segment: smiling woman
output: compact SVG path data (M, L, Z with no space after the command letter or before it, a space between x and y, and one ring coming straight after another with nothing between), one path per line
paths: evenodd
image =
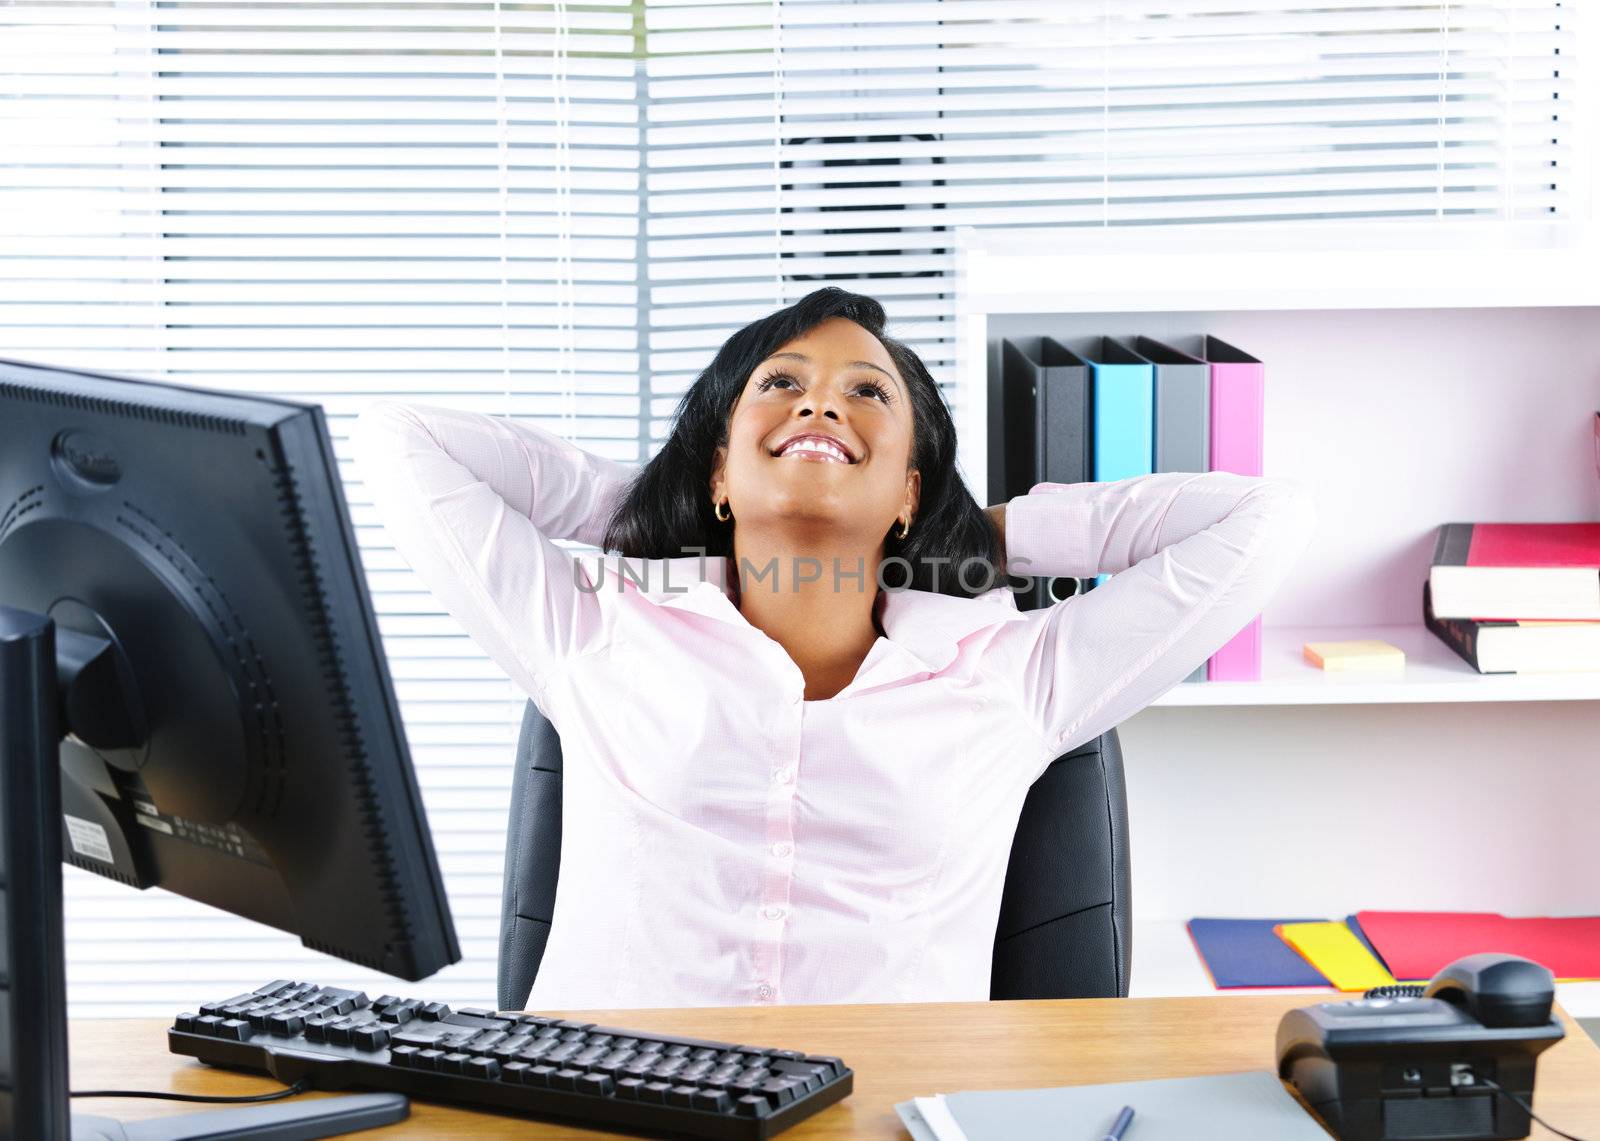
M620 502L603 545L627 555L670 559L700 549L732 560L731 598L747 621L782 646L805 677L807 699L829 698L848 685L883 632L878 605L892 559L893 584L970 598L994 587L1000 555L996 528L968 491L956 468L956 435L948 407L926 367L911 349L884 335L884 310L871 299L828 286L741 330L728 340L679 403L673 435ZM966 580L951 571L966 566Z
M681 401L671 436L642 470L603 460L538 427L465 412L378 402L362 414L357 436L361 465L398 550L557 729L564 763L560 875L548 939L529 1003L543 1009L803 1002L961 1001L987 999L993 941L1013 831L1030 785L1054 759L1111 728L1186 677L1262 608L1310 539L1312 504L1294 483L1225 473L1164 473L1108 483L1040 485L985 514L958 477L952 418L922 362L883 332L883 309L867 298L827 288L734 333ZM1006 588L965 570L1005 558L1022 574L1111 575L1101 587L1042 610L1019 612ZM555 540L578 540L614 552L589 576ZM877 581L889 564L905 568L908 588Z
M756 568L771 551L834 557L853 570L857 560L898 555L908 566L910 587L969 599L985 592L993 583L970 589L947 570L973 558L997 563L1000 553L996 528L967 489L956 466L956 433L948 405L927 368L910 348L884 334L885 311L873 299L828 286L730 336L678 403L671 435L617 504L601 546L639 558L672 558L700 548L713 556L749 555ZM824 465L778 466L768 463L781 446L802 435L823 436L846 451L852 462L843 470ZM866 563L869 582L877 564Z

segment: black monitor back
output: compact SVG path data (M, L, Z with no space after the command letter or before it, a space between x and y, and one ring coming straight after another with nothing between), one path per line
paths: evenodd
M66 862L138 888L156 886L296 934L309 947L412 981L461 958L322 413L316 406L0 361L0 605L47 616L55 623L58 662L74 682L60 694L61 841ZM79 644L103 650L91 662L72 659Z

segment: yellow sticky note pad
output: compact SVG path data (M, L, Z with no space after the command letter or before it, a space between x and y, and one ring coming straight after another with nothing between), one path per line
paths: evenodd
M1405 665L1405 654L1399 648L1380 640L1357 640L1353 641L1304 643L1303 650L1305 660L1328 671L1403 670Z
M1330 983L1340 991L1364 991L1373 987L1396 984L1396 980L1343 922L1313 922L1277 925L1274 931L1327 978Z

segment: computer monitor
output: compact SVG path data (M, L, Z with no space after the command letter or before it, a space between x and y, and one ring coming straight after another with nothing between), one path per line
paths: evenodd
M0 360L0 714L0 812L6 909L0 1002L0 1137L65 1137L65 1027L59 859L136 888L159 887L297 935L306 946L406 980L422 979L461 958L322 411L318 406Z

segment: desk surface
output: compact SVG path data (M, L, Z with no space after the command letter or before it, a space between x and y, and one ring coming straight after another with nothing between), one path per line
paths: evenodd
M1283 1011L1310 1001L1300 994L1077 1001L806 1006L566 1013L562 1015L612 1025L838 1055L856 1072L852 1096L780 1136L801 1141L852 1138L906 1138L892 1106L913 1096L978 1088L1020 1088L1185 1076L1272 1068L1276 1026ZM179 1092L246 1095L282 1087L269 1078L212 1069L166 1051L166 1022L155 1020L84 1020L71 1024L72 1088L170 1089ZM1570 1018L1567 1037L1540 1057L1534 1107L1557 1127L1584 1136L1600 1136L1600 1050ZM414 1102L409 1121L362 1136L478 1139L508 1137L593 1141L596 1131L533 1124L526 1119ZM74 1110L129 1120L222 1107L141 1100L74 1099Z

